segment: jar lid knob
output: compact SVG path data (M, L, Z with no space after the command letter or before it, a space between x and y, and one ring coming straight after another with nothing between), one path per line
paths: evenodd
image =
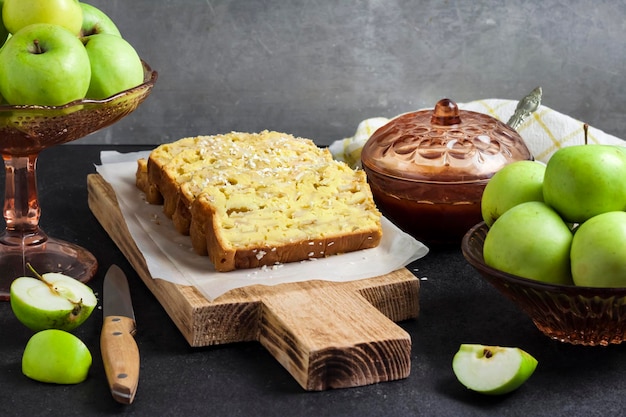
M445 98L438 101L435 106L431 119L431 124L436 125L445 126L449 126L461 123L461 119L459 110L457 104L453 101L447 98Z

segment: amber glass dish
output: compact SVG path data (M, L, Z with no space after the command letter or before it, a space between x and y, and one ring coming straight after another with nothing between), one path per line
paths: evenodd
M483 191L490 178L502 167L514 161L533 159L523 140L515 130L491 116L476 112L460 110L454 101L442 99L433 108L404 114L393 119L375 132L364 145L361 156L363 169L366 173L376 204L384 215L406 232L429 245L459 245L466 231L482 219L480 204Z
M82 282L87 282L93 277L97 269L97 261L89 251L77 245L50 237L38 226L41 213L38 197L36 175L36 164L39 153L46 148L76 140L116 122L134 111L149 95L157 79L157 73L144 62L144 82L138 86L102 100L78 100L62 106L0 106L0 148L5 168L4 218L6 226L0 237L0 300L8 300L11 282L17 277L34 275L26 265L30 264L38 273L59 272L75 278Z
M573 344L590 346L616 344L622 343L626 338L626 288L596 288L567 285L553 285L512 275L492 268L485 264L483 256L483 243L489 228L482 222L469 229L462 241L462 251L465 258L485 279L529 316L539 330L552 339Z

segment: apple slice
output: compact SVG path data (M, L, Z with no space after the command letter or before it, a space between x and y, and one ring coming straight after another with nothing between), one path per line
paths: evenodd
M22 371L25 376L41 382L61 384L76 384L85 380L92 363L92 356L86 345L77 337L70 333L55 329L50 329L35 333L29 340L25 348L22 358Z
M495 395L506 394L520 387L534 372L538 363L534 357L521 349L510 347L488 346L477 344L462 344L459 350L455 355L452 362L453 370L458 380L469 389L484 394Z
M69 331L79 326L89 317L97 304L97 299L92 289L80 281L60 273L48 273L41 275L37 274L37 278L29 277L20 277L14 280L10 288L10 303L13 311L18 320L33 331L38 331L48 329L59 329Z

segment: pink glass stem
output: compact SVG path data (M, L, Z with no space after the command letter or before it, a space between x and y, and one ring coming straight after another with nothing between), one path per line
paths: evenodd
M4 210L4 216L6 223L6 229L0 238L0 243L12 246L29 246L41 244L47 240L47 236L38 226L41 211L38 200L36 173L37 154L26 156L19 156L3 155L6 176Z

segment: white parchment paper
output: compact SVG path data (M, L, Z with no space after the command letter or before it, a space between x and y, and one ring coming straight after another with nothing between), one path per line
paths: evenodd
M162 206L146 203L144 194L135 186L135 174L137 167L137 159L148 156L150 152L121 153L109 151L101 153L101 165L96 165L96 170L114 189L123 215L133 239L144 256L151 276L179 284L195 286L209 301L232 289L255 284L271 285L317 279L332 281L347 281L374 277L394 271L428 254L427 247L383 218L383 238L379 247L320 259L316 259L267 267L227 272L216 272L208 257L195 254L189 237L177 233L170 219L162 213Z

